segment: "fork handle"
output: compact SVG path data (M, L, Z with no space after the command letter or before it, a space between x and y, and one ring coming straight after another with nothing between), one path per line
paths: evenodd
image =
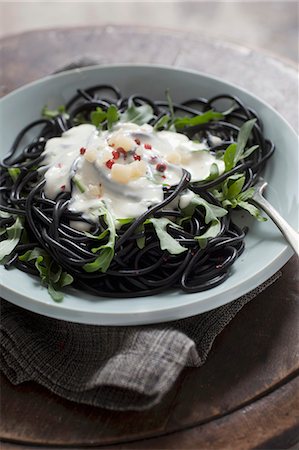
M267 213L267 214L277 226L280 230L297 255L299 257L299 233L288 224L287 222L278 212L264 197L259 194L255 194L252 199L255 204L260 207L263 211Z

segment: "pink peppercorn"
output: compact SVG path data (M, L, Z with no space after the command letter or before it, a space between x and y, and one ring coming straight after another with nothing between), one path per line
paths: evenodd
M164 172L166 169L166 164L162 163L158 163L156 166L156 170L160 172Z
M113 162L115 161L111 159L110 161L109 159L106 163L106 167L109 169L111 169L115 162Z
M115 160L119 158L120 156L120 154L117 150L115 151L116 150L112 151L113 160L114 158Z

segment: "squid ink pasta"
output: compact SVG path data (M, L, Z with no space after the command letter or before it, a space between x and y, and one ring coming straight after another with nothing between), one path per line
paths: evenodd
M242 209L263 221L260 212L250 201L255 183L274 150L274 144L264 137L262 121L252 109L243 104L240 99L224 94L208 98L196 97L180 103L173 102L168 91L165 100L154 100L138 94L124 97L116 86L100 85L77 91L67 104L54 110L43 108L42 116L21 130L1 164L1 191L0 224L4 246L0 256L7 270L15 268L40 278L54 300L62 301L64 287L71 284L75 289L83 290L99 297L129 297L148 296L172 289L193 293L210 289L222 283L229 277L232 265L244 250L246 229L241 229L234 221L234 210Z

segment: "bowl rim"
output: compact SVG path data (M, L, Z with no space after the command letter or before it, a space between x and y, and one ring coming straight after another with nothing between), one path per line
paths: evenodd
M0 103L4 100L8 99L9 97L17 94L30 87L44 83L55 78L56 79L63 78L76 73L86 73L104 69L129 68L131 67L143 69L153 69L166 70L192 74L194 75L198 75L204 78L228 85L239 90L255 99L255 100L264 104L284 121L292 130L297 137L297 133L294 127L285 119L283 115L279 112L270 104L245 88L229 81L221 79L221 78L204 72L193 69L181 67L175 67L170 65L139 63L111 63L109 64L97 64L84 67L80 67L72 69L68 69L58 73L50 74L27 83L11 91L0 98Z

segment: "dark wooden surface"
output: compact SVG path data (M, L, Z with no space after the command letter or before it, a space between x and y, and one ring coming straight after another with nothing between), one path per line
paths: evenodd
M298 261L294 256L283 269L281 278L242 310L218 338L205 365L198 369L185 369L175 385L159 405L146 412L113 412L69 402L54 395L32 382L13 387L3 376L1 380L1 427L2 449L31 448L33 444L44 448L72 446L76 448L88 446L97 446L122 449L145 448L219 449L288 448L295 445L299 438L299 346ZM229 61L235 61L235 71L232 77L228 71L223 71L224 78L233 81L237 71L248 66L248 57L251 64L241 82L258 95L261 85L252 79L255 65L260 61L261 55L224 44L199 41L194 49L195 38L161 31L108 27L100 29L79 29L32 32L2 40L1 56L2 74L1 84L2 94L49 73L83 56L95 59L100 62L151 62L184 66L202 69L213 59L212 72L220 76L221 66L216 60L225 47ZM268 83L261 95L275 106L278 97L294 88L295 70L263 56L263 75L267 77ZM287 116L292 111L295 115L287 118L295 123L297 106L295 98L281 112ZM271 93L279 74L281 81L275 96ZM192 62L187 51L189 41L193 53ZM130 46L123 47L122 42L129 42Z

